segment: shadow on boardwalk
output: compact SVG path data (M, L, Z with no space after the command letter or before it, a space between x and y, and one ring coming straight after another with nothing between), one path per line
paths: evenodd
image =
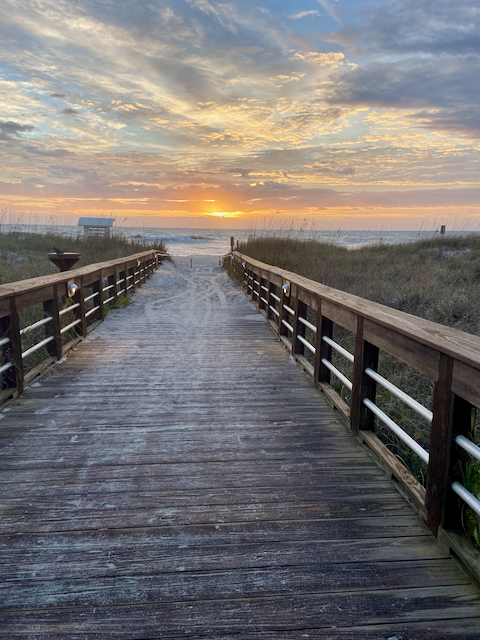
M189 268L189 260L162 267L137 294L133 306L111 317L71 356L0 414L1 470L0 545L0 638L148 638L270 639L343 638L406 640L480 637L480 595L385 476L340 423L245 298L218 268L217 259Z

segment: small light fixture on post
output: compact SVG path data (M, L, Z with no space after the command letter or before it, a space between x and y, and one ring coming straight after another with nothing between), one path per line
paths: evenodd
M282 290L285 297L289 297L290 295L290 283L286 283L282 285Z
M78 290L78 284L77 286L74 282L70 282L67 287L68 297L72 298L75 295Z

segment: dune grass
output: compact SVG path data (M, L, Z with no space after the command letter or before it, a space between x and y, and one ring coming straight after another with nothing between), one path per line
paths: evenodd
M327 285L454 328L480 335L480 237L475 235L456 237L439 237L405 244L391 245L380 244L351 250L336 245L317 242L275 238L254 238L240 245L238 250L252 257L265 262L294 272Z
M133 240L120 237L104 238L69 238L54 233L42 234L14 232L0 235L0 285L20 280L51 274L58 273L58 269L48 260L47 254L56 247L65 252L76 252L80 254L80 260L74 267L80 267L99 262L125 257L144 250L153 249L166 252L165 242L161 241L156 243L140 244Z

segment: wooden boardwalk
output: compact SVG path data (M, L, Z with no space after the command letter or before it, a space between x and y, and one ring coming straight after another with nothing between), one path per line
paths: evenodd
M135 295L135 305L108 318L77 351L0 414L1 471L0 548L0 638L147 639L187 637L212 639L341 639L390 640L480 638L480 595L386 477L328 407L246 299L213 264L189 268L184 260L176 268L166 265Z

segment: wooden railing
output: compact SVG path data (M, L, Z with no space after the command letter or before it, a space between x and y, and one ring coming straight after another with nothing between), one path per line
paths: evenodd
M466 466L480 460L480 448L473 443L475 409L480 406L480 337L446 327L329 287L295 274L258 261L235 251L231 258L240 268L248 292L279 338L348 422L350 430L368 446L383 468L394 477L430 527L465 563L479 578L480 574L480 557L462 535L462 514L466 505L480 516L480 500L464 487ZM383 352L425 375L433 382L433 400L431 408L425 407L378 373L379 355ZM408 405L430 429L429 447L423 447L377 405L378 387ZM420 459L426 468L425 488L374 433L375 420L379 421ZM334 326L352 334L352 350L348 351L333 339ZM351 380L332 361L332 353L350 366ZM349 404L332 386L333 380L346 389L350 400Z
M25 385L53 362L60 359L92 331L104 319L107 309L115 304L119 296L134 292L159 265L159 261L167 255L158 251L148 250L123 258L95 264L67 272L12 283L0 286L0 403L21 393Z

